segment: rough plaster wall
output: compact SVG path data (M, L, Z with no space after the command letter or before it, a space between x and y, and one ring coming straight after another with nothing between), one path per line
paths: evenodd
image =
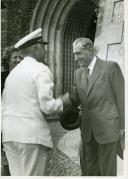
M97 53L99 57L105 60L109 60L116 61L120 66L123 73L124 73L124 1L122 0L100 0L100 6L99 10L97 26L95 39L95 43L94 43L97 49Z

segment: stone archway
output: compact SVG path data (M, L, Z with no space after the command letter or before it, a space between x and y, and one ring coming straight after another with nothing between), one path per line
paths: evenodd
M71 50L71 46L72 42L75 38L79 36L86 35L89 37L91 36L93 40L94 38L94 32L90 32L90 26L93 21L94 16L95 4L90 0L84 1L86 0L61 0L63 1L57 0L38 0L37 4L35 8L31 24L30 31L31 31L40 27L42 27L43 31L44 39L48 41L49 43L47 50L48 50L48 58L49 66L52 72L54 77L55 87L55 94L58 95L68 90L70 91L72 83L73 83L73 72L75 68L75 67ZM93 35L90 34L93 33Z
M78 67L74 60L72 50L72 43L76 38L81 37L85 37L90 38L93 42L95 37L96 23L96 13L95 11L97 7L96 6L92 1L84 1L82 0L80 1L72 7L72 8L66 19L66 23L63 29L63 41L62 46L63 44L63 93L65 93L67 91L71 91L74 80L74 72L77 67Z

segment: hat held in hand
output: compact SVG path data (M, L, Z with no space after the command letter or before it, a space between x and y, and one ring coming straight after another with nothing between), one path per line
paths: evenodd
M80 128L80 122L79 111L81 110L76 107L71 107L67 109L63 112L63 113L60 119L60 122L63 128L67 130L73 130L78 128L79 126Z

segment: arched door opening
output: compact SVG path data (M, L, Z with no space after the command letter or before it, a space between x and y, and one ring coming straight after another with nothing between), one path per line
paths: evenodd
M93 41L94 41L96 28L96 22L97 18L96 13L96 4L94 4L91 0L85 1L86 0L82 0L77 3L72 8L69 15L67 16L66 20L66 24L63 30L63 73L63 93L68 92L66 91L71 91L74 79L74 70L79 67L78 66L74 61L73 57L72 48L72 43L76 38L81 37L85 37L89 38Z
M76 67L73 61L72 48L72 43L74 39L80 36L85 36L94 40L95 34L96 22L95 24L96 18L96 14L95 10L97 9L96 3L99 0L42 0L38 0L35 8L31 24L30 31L32 31L37 28L42 27L44 40L48 41L49 43L47 47L48 55L47 57L50 69L53 75L55 87L55 95L57 96L67 91L70 91L73 83L73 74Z

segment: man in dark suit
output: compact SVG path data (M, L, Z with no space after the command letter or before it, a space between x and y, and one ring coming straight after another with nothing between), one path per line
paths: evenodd
M79 62L80 68L75 71L75 87L70 97L71 102L78 105L81 104L82 112L80 129L81 129L82 146L81 149L81 167L83 175L85 175L87 169L88 176L99 176L97 175L106 176L117 176L117 154L118 142L124 132L124 81L123 76L118 64L116 62L108 61L104 61L95 56L93 44L90 39L84 38L77 38L73 43L73 52L75 60Z

